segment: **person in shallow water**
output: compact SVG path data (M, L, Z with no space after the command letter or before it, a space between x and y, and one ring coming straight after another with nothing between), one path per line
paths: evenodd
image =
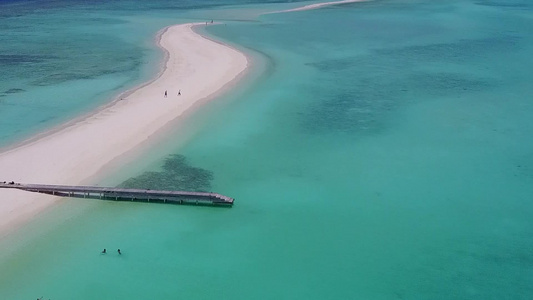
M119 248L117 251L120 256L121 254L121 250Z
M106 250L105 247L101 253L103 254L106 254Z

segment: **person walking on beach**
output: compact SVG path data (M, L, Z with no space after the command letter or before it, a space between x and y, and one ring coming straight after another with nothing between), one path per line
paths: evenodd
M177 95L180 96L181 94L181 90L179 90Z
M165 90L164 97L167 98L167 90Z

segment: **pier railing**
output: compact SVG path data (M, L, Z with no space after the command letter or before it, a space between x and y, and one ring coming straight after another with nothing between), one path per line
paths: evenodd
M234 199L217 193L205 192L179 191L152 190L148 189L131 189L107 187L89 186L75 186L55 185L33 184L23 184L12 182L0 182L0 188L8 188L59 196L64 197L88 198L95 199L119 201L150 202L177 204L221 205L228 206L233 205Z

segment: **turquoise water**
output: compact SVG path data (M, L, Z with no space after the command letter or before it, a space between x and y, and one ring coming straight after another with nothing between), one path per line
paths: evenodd
M149 36L154 32L141 29L138 36L134 36L131 23L109 15L86 12L76 12L74 8L59 9L40 7L38 1L30 13L22 8L30 8L32 4L17 4L23 7L11 8L10 4L3 4L3 17L0 21L0 26L5 33L0 48L0 63L2 70L0 77L0 112L1 116L0 137L0 146L20 140L64 122L89 110L102 105L121 90L140 83L142 71L149 72L148 60Z
M0 257L0 298L100 299L254 299L530 299L533 295L532 224L533 174L533 127L530 78L533 74L532 2L524 1L460 1L377 1L289 14L261 16L257 22L235 22L208 28L209 33L262 54L265 71L242 88L196 111L179 129L137 162L101 183L118 184L122 182L153 188L163 181L165 188L180 187L184 177L189 189L212 190L237 198L231 209L205 207L115 203L93 203L69 199L2 243L4 255ZM170 21L168 9L142 16L155 27ZM210 6L183 13L183 18L205 14L216 15L218 8ZM240 5L240 20L262 6ZM128 28L140 25L121 8ZM149 41L149 29L142 40ZM139 60L150 61L144 53ZM98 254L105 247L108 255Z

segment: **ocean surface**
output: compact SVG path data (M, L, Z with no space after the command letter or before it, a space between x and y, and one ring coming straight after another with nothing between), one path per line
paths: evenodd
M256 57L251 76L234 89L191 114L170 133L133 162L101 180L100 184L156 188L181 188L219 192L236 198L235 206L228 208L104 202L66 199L17 232L0 241L0 299L230 299L533 299L533 280L533 72L533 0L372 1L306 11L258 16L262 12L295 7L303 4L257 1L149 1L117 1L13 1L0 3L0 145L6 147L109 103L116 96L156 75L163 56L153 44L156 31L170 24L212 19L224 21L227 26L208 26L205 33L234 45Z

